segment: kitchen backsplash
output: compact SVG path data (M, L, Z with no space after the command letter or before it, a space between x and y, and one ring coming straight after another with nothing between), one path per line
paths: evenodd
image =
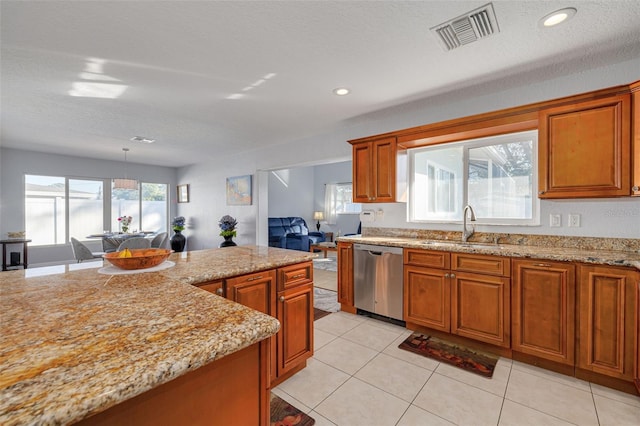
M475 232L468 242L487 243L492 243L546 247L579 249L584 250L604 250L640 252L640 239L585 237L542 235L513 234L501 233L491 233ZM364 237L386 237L413 238L423 240L437 240L460 241L462 237L462 233L458 231L444 231L417 229L363 227L362 232Z

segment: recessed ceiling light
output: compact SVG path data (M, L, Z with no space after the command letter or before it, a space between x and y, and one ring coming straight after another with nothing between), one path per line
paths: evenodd
M152 139L140 136L136 136L130 139L131 141L143 143L150 144L155 142L155 139Z
M570 19L576 14L577 10L574 8L565 8L553 12L543 17L539 22L541 27L551 27L557 25Z
M333 92L334 94L340 96L344 96L350 93L350 90L346 88L337 88L333 90Z

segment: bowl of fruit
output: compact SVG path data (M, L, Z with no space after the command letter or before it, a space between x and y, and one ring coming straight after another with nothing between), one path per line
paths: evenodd
M124 248L122 251L107 253L102 256L113 265L118 268L128 270L147 269L159 265L165 261L172 252L173 250L157 248L133 249Z

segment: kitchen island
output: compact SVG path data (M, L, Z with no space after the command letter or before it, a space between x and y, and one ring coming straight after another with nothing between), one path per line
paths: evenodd
M75 423L101 412L117 410L124 403L151 394L153 390L215 368L216 364L240 357L243 363L249 357L259 356L262 364L256 368L258 384L252 395L259 399L260 411L268 401L269 380L265 340L279 331L280 325L275 318L199 289L194 284L303 262L315 257L309 253L255 246L246 246L172 254L169 259L176 265L163 271L123 275L101 275L96 267L76 270L78 265L66 265L62 273L46 274L36 268L2 273L0 277L0 308L3 331L0 340L0 423L4 425L23 424L66 424ZM189 412L200 408L178 398L173 401L171 410L177 411L184 402ZM233 370L222 365L223 370Z

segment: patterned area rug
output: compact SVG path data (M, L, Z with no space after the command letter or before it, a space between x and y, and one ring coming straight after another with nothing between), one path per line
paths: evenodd
M321 258L313 259L313 267L319 269L330 271L337 272L337 262L336 258L330 257L328 258Z
M338 312L340 309L340 305L337 301L337 292L314 287L314 307L328 312Z
M291 405L273 393L271 394L270 409L270 426L311 426L315 424L315 420Z
M491 378L499 357L495 355L469 348L416 332L399 345L399 348L425 356L466 370L486 377Z

